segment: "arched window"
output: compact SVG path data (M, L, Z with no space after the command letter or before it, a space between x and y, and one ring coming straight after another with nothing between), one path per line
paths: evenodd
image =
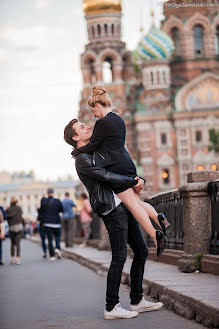
M167 72L163 71L163 83L166 83L167 81L166 77L166 73Z
M93 39L95 36L95 32L93 24L91 27L92 35Z
M179 56L181 55L180 44L180 36L179 29L177 27L173 27L175 28L172 28L171 33L172 39L174 43L175 48L174 53L175 56Z
M105 34L106 37L108 34L108 27L106 23L104 26Z
M106 58L105 59L103 63L103 72L102 70L103 76L103 82L106 83L111 83L113 80L112 62L112 59L108 57Z
M215 45L216 55L219 55L219 26L218 24L216 28L215 41Z
M112 23L111 28L112 35L114 35L114 23L113 25Z
M151 78L151 84L155 83L154 82L153 72L150 72Z
M199 57L203 56L204 52L203 50L203 46L204 42L203 43L204 36L203 27L199 24L194 27L194 43L195 57Z
M98 36L101 36L101 26L98 24L97 26Z
M94 64L94 60L93 59L89 59L88 64L89 64L90 76L90 81L91 83L95 83L96 81L96 76Z

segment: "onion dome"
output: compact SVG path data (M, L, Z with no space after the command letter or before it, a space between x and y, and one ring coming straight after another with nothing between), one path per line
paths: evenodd
M174 49L174 45L173 42L169 36L154 25L153 24L149 32L144 36L142 38L139 43L137 48L134 52L134 56L135 60L141 59L142 60L164 59L168 59L171 55Z
M83 0L83 9L86 15L98 13L109 12L121 12L122 8L121 0Z

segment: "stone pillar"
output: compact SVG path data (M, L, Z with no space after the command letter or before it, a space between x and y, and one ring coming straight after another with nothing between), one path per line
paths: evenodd
M202 170L189 173L187 178L188 184L179 188L180 193L183 200L183 214L184 236L184 253L179 261L179 270L186 272L192 272L196 270L197 259L197 255L209 253L212 230L211 215L211 209L210 198L207 190L209 181L215 180L219 178L219 172L208 170Z

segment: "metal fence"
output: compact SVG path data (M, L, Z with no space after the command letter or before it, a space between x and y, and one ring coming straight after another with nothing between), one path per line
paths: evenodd
M211 182L209 182L208 189L211 201L211 210L212 228L212 236L210 248L210 253L212 254L219 255L219 180Z
M171 225L167 232L168 238L167 248L172 249L183 250L183 244L184 246L183 237L184 233L183 228L183 201L178 190L174 190L166 193L160 194L152 198L145 201L151 204L155 208L158 213L160 212L164 213ZM149 246L153 244L149 236L147 242Z

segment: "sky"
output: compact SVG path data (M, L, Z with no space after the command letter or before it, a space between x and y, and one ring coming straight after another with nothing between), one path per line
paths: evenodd
M63 141L63 131L65 126L70 120L78 115L80 95L82 87L82 77L80 67L80 55L84 50L87 39L86 22L82 8L82 0L0 0L0 150L1 154L0 171L27 171L34 170L37 178L45 180L60 177L66 177L70 174L77 178L74 166L74 162L71 158L71 147ZM122 40L126 42L127 48L131 50L135 48L141 36L139 29L142 24L146 32L150 27L151 20L150 13L153 8L155 15L155 19L158 25L162 15L162 8L157 1L147 0L123 0L122 35Z

